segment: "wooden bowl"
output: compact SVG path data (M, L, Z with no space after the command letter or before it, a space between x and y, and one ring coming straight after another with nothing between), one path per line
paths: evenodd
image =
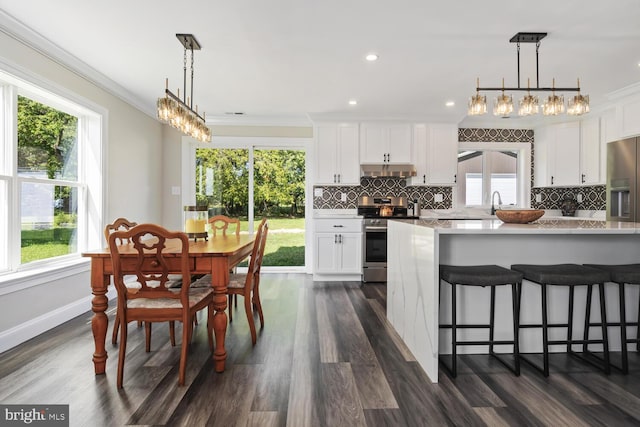
M508 209L506 210L496 210L496 216L501 220L506 223L514 223L523 224L535 221L544 215L545 211L538 209Z

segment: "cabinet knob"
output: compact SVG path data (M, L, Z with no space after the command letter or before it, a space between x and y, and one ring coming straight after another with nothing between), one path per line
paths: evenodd
M426 184L426 174L423 174L423 184Z
M457 174L454 174L454 183L457 183Z
M341 174L338 174L338 183L341 183Z
M334 244L337 244L338 242L338 236L336 233L334 236Z
M333 177L333 182L336 183L337 183L336 176L338 175L334 174Z
M551 176L551 185L555 184L554 183L554 178L555 177Z
M337 236L339 236L339 243L342 244L342 235L341 234Z
M583 174L581 176L581 182L584 183L585 183L586 179L585 180L586 176L587 175Z

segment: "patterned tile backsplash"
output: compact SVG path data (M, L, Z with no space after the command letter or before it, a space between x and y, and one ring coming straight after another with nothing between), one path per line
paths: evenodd
M394 196L401 197L405 197L409 200L419 200L422 209L447 209L452 207L452 192L451 187L436 187L406 186L406 179L392 178L361 178L361 182L359 186L314 186L314 194L316 189L321 188L323 193L322 197L313 197L313 209L353 209L357 208L358 196L365 195L376 197ZM443 202L438 203L434 202L434 195L439 193L443 195ZM344 192L346 195L346 201L342 201L341 197Z
M407 186L405 179L391 178L361 178L360 186L314 186L314 195L315 189L322 188L322 197L313 197L313 209L356 209L358 197L362 195L377 196L396 196L405 197L409 200L419 199L421 209L451 209L453 205L452 187L444 187ZM555 188L532 188L531 195L531 207L538 209L559 209L565 196L570 195L577 199L578 195L582 195L582 202L578 204L578 210L606 210L606 190L604 184L595 186ZM534 146L534 131L530 129L498 129L462 128L458 130L458 141L506 142L532 142L531 162L533 171ZM434 202L435 194L442 194L443 202ZM541 202L536 202L536 195L540 195ZM342 201L342 194L346 194L346 201Z

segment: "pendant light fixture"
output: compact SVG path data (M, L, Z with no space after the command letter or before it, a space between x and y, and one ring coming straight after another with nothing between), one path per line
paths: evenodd
M171 92L168 87L168 79L166 79L165 96L157 99L157 117L161 122L166 123L175 128L201 142L211 142L211 132L205 123L205 118L198 113L197 106L193 110L193 88L194 66L194 50L201 50L200 45L192 34L176 34L176 36L184 48L183 89L183 99L180 99L180 93L179 88L176 95ZM190 97L187 97L187 52L190 52Z
M518 115L523 116L538 114L538 97L531 95L531 92L552 92L542 105L542 111L544 115L556 115L564 112L564 95L556 95L556 92L579 92L569 100L567 113L573 115L581 115L589 112L589 96L580 94L580 86L578 78L578 87L565 87L555 88L555 78L551 87L540 87L539 80L539 66L538 62L540 42L548 33L539 33L519 32L511 38L509 42L517 44L517 87L505 87L503 78L501 87L480 87L478 78L475 96L471 97L468 106L468 115L478 115L486 113L486 98L479 92L484 91L501 91L501 95L496 97L493 112L496 116L508 117L513 110L513 97L505 92L527 91L527 94L519 101ZM527 88L521 88L520 83L520 43L536 43L536 86L532 88L528 79Z

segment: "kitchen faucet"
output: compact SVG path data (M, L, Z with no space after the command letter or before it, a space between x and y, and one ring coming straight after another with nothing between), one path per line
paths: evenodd
M498 191L494 191L492 194L491 199L491 215L495 215L496 210L495 208L495 204L494 199L495 201L495 196L497 193L498 199L498 205L500 206L502 203L501 197L499 192Z

